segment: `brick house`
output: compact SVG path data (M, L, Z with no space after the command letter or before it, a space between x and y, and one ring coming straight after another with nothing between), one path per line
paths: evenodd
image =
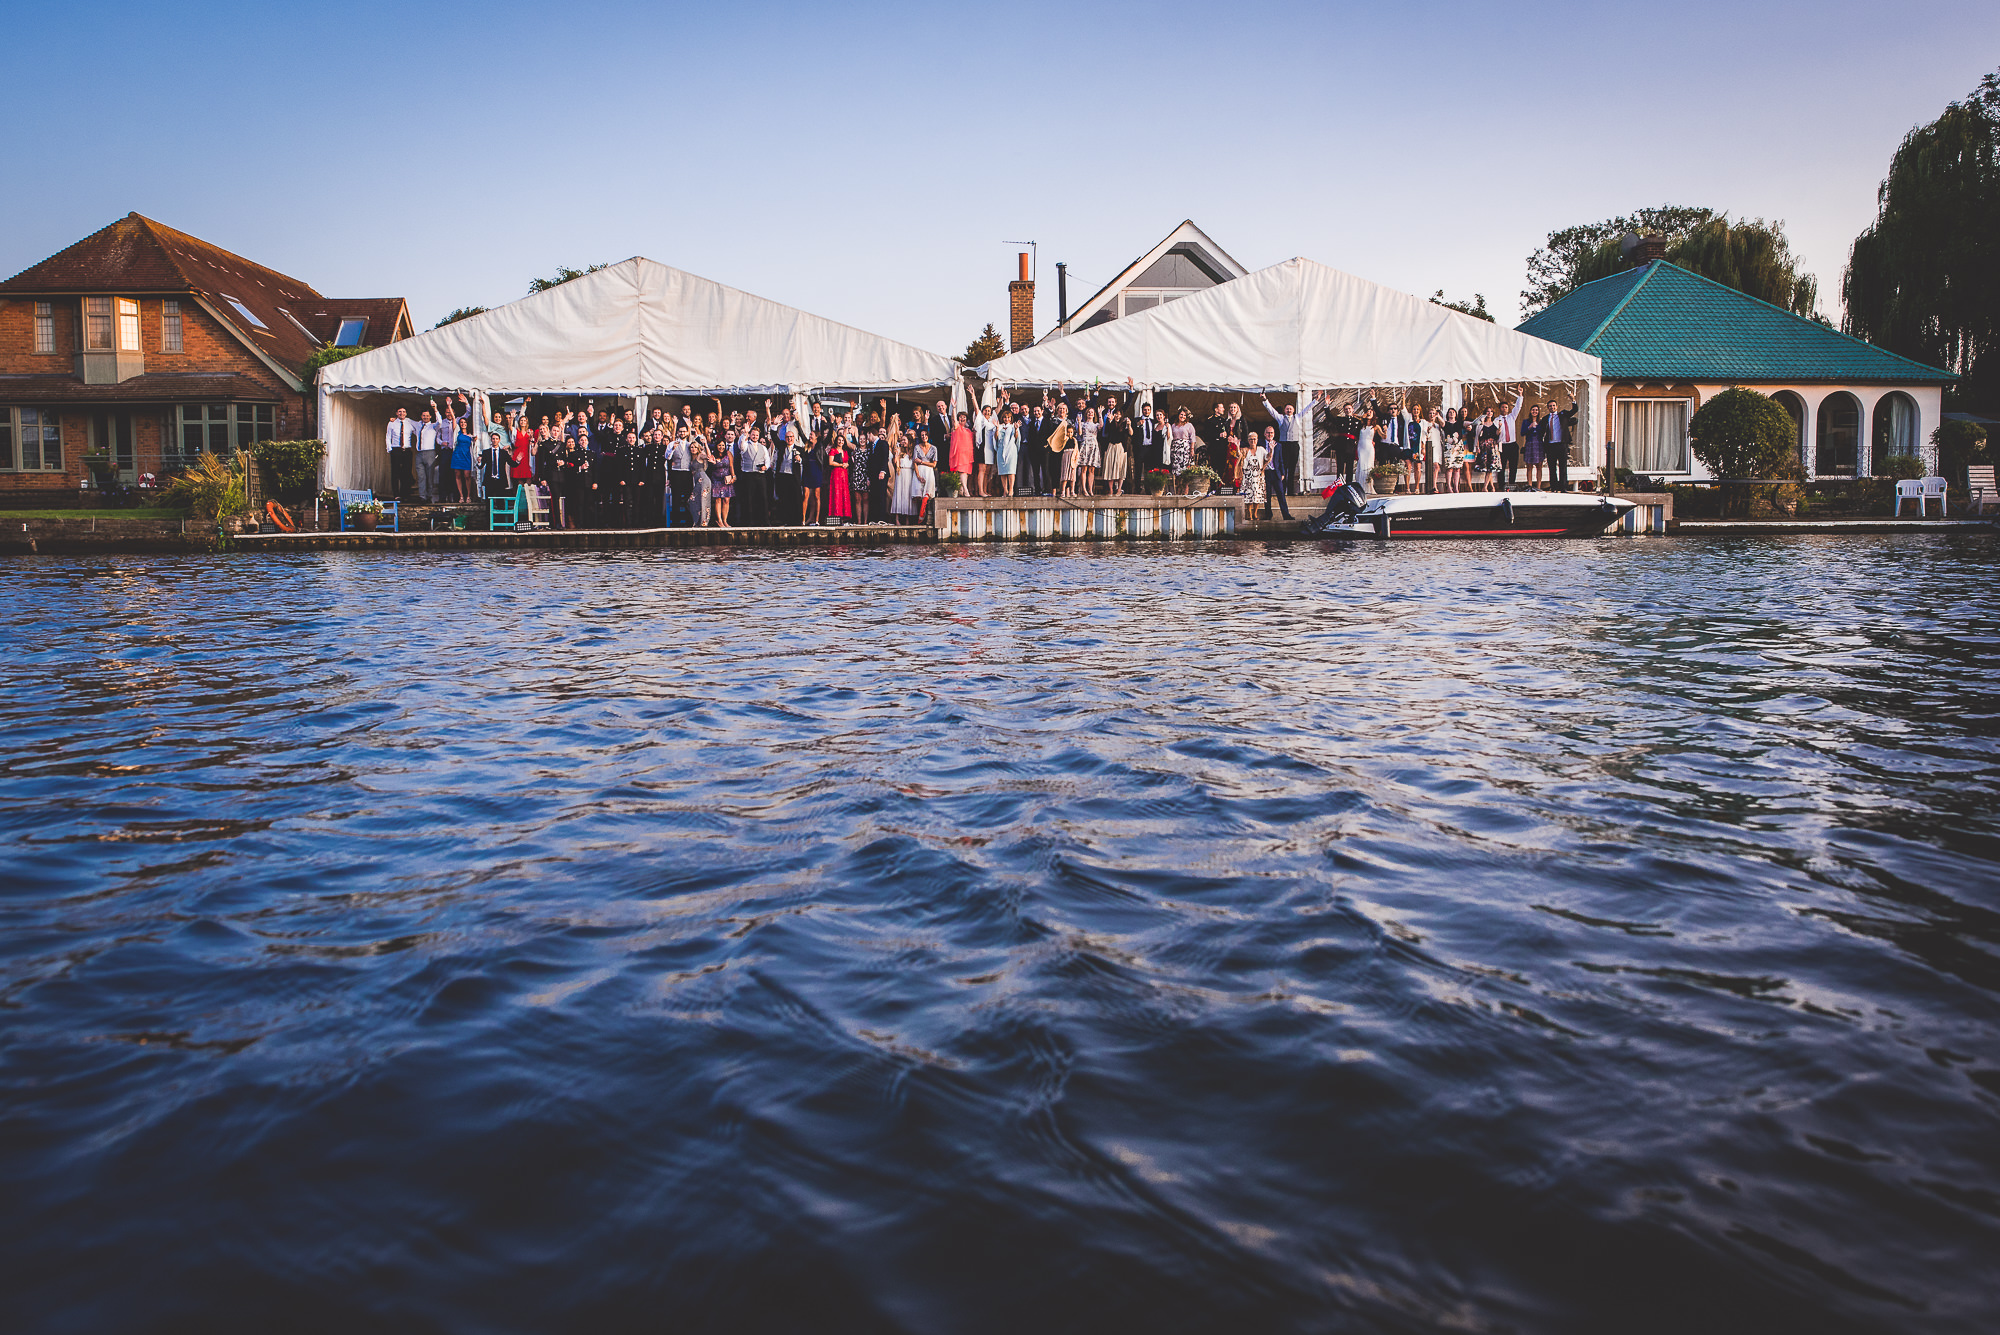
M324 346L378 346L410 335L408 308L402 298L328 299L299 281L134 213L0 284L0 497L36 489L73 495L93 481L84 456L99 455L127 482L146 472L171 474L205 452L222 453L258 440L310 437L312 397L303 377L307 359Z

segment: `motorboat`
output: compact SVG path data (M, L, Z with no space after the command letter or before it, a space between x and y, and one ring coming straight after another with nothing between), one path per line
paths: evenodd
M1392 539L1427 537L1506 538L1596 536L1618 522L1635 503L1605 494L1534 491L1466 492L1425 495L1381 495L1367 498L1352 483L1335 489L1323 514L1302 522L1301 529L1310 536Z

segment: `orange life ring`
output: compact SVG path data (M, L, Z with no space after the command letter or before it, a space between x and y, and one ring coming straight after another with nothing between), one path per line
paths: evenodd
M292 514L275 500L266 502L266 515L281 531L289 533L297 530Z

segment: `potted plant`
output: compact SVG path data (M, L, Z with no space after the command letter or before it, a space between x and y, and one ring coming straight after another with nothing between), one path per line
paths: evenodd
M957 497L964 493L965 475L954 471L944 471L938 474L938 496L943 497Z
M1169 469L1153 469L1146 472L1141 479L1141 485L1148 494L1156 497L1164 493L1174 483L1174 475Z
M362 531L375 531L384 509L380 502L370 500L348 504L345 511L348 522L356 529Z
M1401 480L1401 467L1395 464L1378 464L1369 470L1368 475L1371 493L1381 495L1394 494Z
M1205 465L1193 465L1177 473L1174 480L1181 487L1183 494L1193 497L1205 496L1221 482L1220 474Z

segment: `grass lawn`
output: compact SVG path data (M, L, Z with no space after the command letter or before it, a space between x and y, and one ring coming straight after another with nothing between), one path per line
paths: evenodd
M175 520L188 518L188 511L180 509L147 507L133 507L114 509L0 509L0 520L44 519L116 519Z

